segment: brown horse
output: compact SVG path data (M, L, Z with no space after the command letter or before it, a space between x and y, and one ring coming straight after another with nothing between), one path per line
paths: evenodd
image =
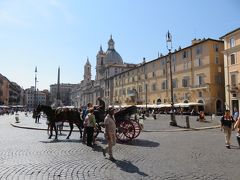
M70 131L67 137L68 140L73 130L73 124L74 124L79 128L80 134L80 138L82 138L82 134L83 122L81 119L80 114L81 113L76 110L78 109L68 108L63 108L53 109L49 106L43 105L38 105L37 109L35 110L38 112L44 112L47 116L48 122L49 120L50 132L49 139L51 139L53 130L54 128L55 134L55 139L57 139L58 129L57 131L56 124L58 122L68 122L70 127Z

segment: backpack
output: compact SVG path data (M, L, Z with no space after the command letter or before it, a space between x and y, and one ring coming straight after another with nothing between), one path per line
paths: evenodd
M87 127L89 124L89 116L87 114L84 119L84 124L83 122L84 127Z

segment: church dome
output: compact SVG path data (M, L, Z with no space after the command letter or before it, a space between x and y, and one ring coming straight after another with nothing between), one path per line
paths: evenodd
M108 49L106 53L105 60L105 64L123 64L123 62L122 58L116 50L115 51L114 44L115 44L112 38L112 36L111 36L109 41L108 42Z

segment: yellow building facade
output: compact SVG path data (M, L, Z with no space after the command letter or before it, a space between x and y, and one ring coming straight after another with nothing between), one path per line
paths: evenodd
M239 112L240 102L240 28L238 28L228 33L222 37L220 38L224 40L224 52L223 50L224 58L224 62L225 82L225 92L226 100L225 105L226 103L226 108L231 110L231 111L235 108L237 108Z
M7 78L4 76L0 74L0 105L8 105L9 103L9 84L10 84Z
M172 71L172 77L173 95L174 103L189 102L197 102L204 103L204 108L205 112L216 113L223 111L225 99L224 86L224 66L222 50L223 52L223 41L211 39L200 39L198 40L193 40L192 45L183 49L180 48L165 56L161 56L154 60L147 62L144 61L135 68L121 73L113 77L114 87L113 86L114 91L113 100L114 104L124 105L127 104L156 104L171 103L170 72L169 62L171 57Z

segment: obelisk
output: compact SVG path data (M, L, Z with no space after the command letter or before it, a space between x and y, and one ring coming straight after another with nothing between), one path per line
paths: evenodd
M63 104L60 98L60 67L58 67L58 73L57 88L57 95L56 99L55 99L53 104L51 105L53 108L62 107L63 105Z
M58 67L58 75L57 88L57 100L60 100L60 67Z

